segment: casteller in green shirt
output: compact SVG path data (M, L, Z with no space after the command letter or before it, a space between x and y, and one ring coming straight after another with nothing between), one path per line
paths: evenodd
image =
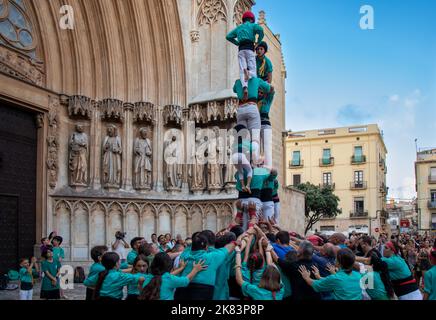
M405 279L411 276L412 275L410 270L405 260L403 259L399 256L395 254L388 258L386 257L382 257L382 260L387 263L389 273L391 280L398 280Z
M138 285L139 278L133 274L125 273L115 269L111 269L108 273L103 282L100 292L100 297L108 297L116 299L121 300L123 296L123 287L130 285ZM88 287L95 288L100 274L96 274L91 277L89 277L84 281L84 285Z
M264 55L262 58L258 56L256 57L257 71L257 76L263 80L266 81L268 80L268 74L273 72L273 67L272 63L270 59Z
M58 272L61 267L60 261L52 259L54 260L51 262L47 260L42 261L41 264L41 269L43 273L45 272L49 272L51 276L56 277ZM56 290L60 288L59 284L59 280L57 277L57 280L56 285L53 285L50 278L48 276L44 276L42 280L41 290L46 291Z
M177 288L187 287L190 283L189 278L185 276L181 277L173 275L169 273L162 274L162 279L160 290L160 300L166 300L164 301L174 300L174 293ZM149 276L151 277L147 277L143 285L143 289L150 283L154 276Z
M245 296L249 296L250 297L254 300L266 301L269 300L283 300L284 292L284 287L282 284L280 291L274 294L270 291L259 287L256 285L251 284L248 282L243 282L242 288L242 292Z
M337 273L321 279L313 281L312 288L317 292L332 292L333 300L362 300L361 277L360 273L353 271L348 275L344 270L340 269Z
M436 267L434 264L431 269L425 272L424 279L424 292L429 295L428 296L428 300L432 300L435 301L436 299Z
M268 94L271 93L271 85L259 78L251 78L248 82L248 99L251 100L258 102L259 98L259 88L263 92ZM244 88L240 80L238 79L235 83L233 88L233 92L237 94L239 100L243 102L244 96Z
M373 272L368 272L364 274L362 280L367 278L367 281L365 281L366 289L367 294L371 297L372 300L390 300L386 291L384 283L383 283L379 272L371 271ZM370 285L371 283L371 279L373 279L373 286L372 289Z
M240 50L251 49L249 50L254 50L254 46L256 42L256 35L258 35L257 43L259 43L263 40L264 36L264 31L262 27L255 23L247 21L234 29L227 34L226 39L232 43L239 47Z

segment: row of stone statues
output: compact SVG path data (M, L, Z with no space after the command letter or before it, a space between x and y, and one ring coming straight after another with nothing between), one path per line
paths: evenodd
M208 158L220 159L219 139L213 139L208 145L207 150L202 153L196 152L194 164L187 165L190 189L194 192L200 192L206 189L218 191L226 187L233 187L235 183L235 170L232 164L222 164L217 161L207 161ZM122 144L115 125L108 125L107 134L103 140L102 155L102 185L107 188L119 188L121 184L122 162ZM89 140L82 124L77 124L69 142L69 174L71 186L88 186L88 168ZM152 190L153 151L152 144L148 137L149 133L149 128L140 128L139 137L134 141L133 185L136 190ZM171 135L168 140L164 142L164 159L163 163L164 177L163 183L165 190L176 191L182 188L184 167L178 160L182 158L180 145L176 143L178 138L176 135ZM207 138L203 141L197 139L195 144L196 150L200 149L202 143L207 142ZM231 147L229 143L226 155L227 160L231 154ZM167 161L173 159L177 161Z

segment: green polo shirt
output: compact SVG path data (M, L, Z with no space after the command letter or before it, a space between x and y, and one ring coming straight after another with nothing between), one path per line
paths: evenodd
M131 250L128 254L126 259L128 264L130 265L134 265L133 264L135 260L138 255L138 252L135 250Z
M53 247L53 251L52 249L53 255L53 259L59 261L59 258L65 259L64 249L60 247Z
M217 271L215 287L213 299L217 301L229 300L230 294L228 282L230 275L230 270L233 265L232 263L236 253L234 250L231 254L227 255L224 263L219 267Z
M248 99L253 100L259 100L259 89L260 89L265 93L270 93L271 89L271 85L259 78L251 78L248 82ZM239 100L243 100L244 96L244 92L242 84L240 80L238 79L235 83L233 88L233 92L237 94Z
M263 99L259 101L258 105L259 107L259 111L261 116L261 120L269 120L269 115L274 98L275 94L275 91L274 93L270 93L263 98Z
M392 255L390 258L382 257L382 260L387 263L388 267L388 269L391 280L398 280L407 278L411 276L411 272L407 264L404 259L397 255Z
M245 296L249 296L250 297L254 300L263 300L261 301L269 300L282 300L284 295L284 287L282 286L279 292L276 292L275 297L275 299L272 292L268 290L261 288L260 288L256 285L251 284L248 282L244 282L242 286L242 292Z
M334 300L362 300L362 290L360 284L361 276L359 272L353 271L349 274L340 269L337 273L313 282L312 287L317 292L332 292Z
M262 27L255 23L249 22L247 21L231 31L226 37L226 39L237 46L240 46L240 44L250 42L254 44L256 41L256 35L258 35L257 43L259 43L263 40L264 36L264 31Z
M89 271L88 278L93 276L98 274L106 269L105 268L101 263L95 263L93 264L92 264Z
M174 295L175 289L188 286L190 282L188 277L184 276L181 277L173 275L169 273L162 274L162 281L160 289L160 300L174 300ZM150 283L154 276L149 276L151 277L146 278L145 283L144 281L143 288L144 288Z
M222 264L225 263L226 259L229 254L227 248L223 248L219 249L216 249L212 251L207 251L203 250L193 251L185 258L186 266L181 275L183 277L188 275L192 271L194 262L197 263L201 260L203 260L204 264L208 266L207 269L199 273L192 279L192 283L202 284L207 285L214 286L216 282L217 271Z
M33 283L32 275L30 274L26 268L22 267L19 271L19 278L21 282L28 283Z
M383 283L379 272L369 272L364 275L367 276L368 282L364 283L369 287L365 289L367 293L371 298L373 300L390 300L386 291L384 283ZM370 288L371 280L372 278L373 280L373 288Z
M268 74L273 72L273 66L271 61L268 57L264 56L263 59L262 59L257 56L256 58L257 70L257 74L258 78L261 78L262 80L267 81L268 77ZM264 63L265 63L265 67L263 71L265 71L263 73L261 72L261 68Z
M432 268L425 272L424 279L424 292L428 294L429 298L427 299L435 301L436 299L436 268L435 264Z
M48 260L44 260L41 264L41 268L42 272L46 272L50 273L51 276L56 277L57 274L61 266L60 262L57 260L53 260L53 262L49 262ZM41 286L41 290L48 291L56 290L60 288L59 283L59 279L57 279L57 283L54 287L52 284L51 279L44 275Z
M108 297L121 300L123 297L123 289L125 286L138 284L138 279L134 274L124 273L116 269L112 269L108 273L103 282L100 292L100 297ZM98 274L91 276L84 281L85 286L94 288L96 286L99 276Z
M269 177L270 176L270 172L267 168L258 167L253 169L253 176L251 184L251 189L254 190L262 190L266 181Z
M154 277L150 275L142 273L136 273L131 275L137 278L135 279L137 280L136 283L131 283L127 285L127 293L130 295L140 295L140 292L138 288L138 283L140 278L142 277L146 280L144 281L152 281L150 280Z

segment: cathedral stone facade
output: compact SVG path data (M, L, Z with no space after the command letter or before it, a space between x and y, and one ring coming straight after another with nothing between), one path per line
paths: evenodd
M0 81L0 99L4 124L0 132L0 140L9 141L0 151L4 164L0 168L5 174L0 183L0 202L21 220L27 207L33 214L26 213L26 224L17 223L18 239L30 234L16 251L19 256L54 229L63 237L67 261L89 261L89 250L93 245L110 244L117 230L125 230L129 239L140 234L149 239L152 233L169 233L187 236L201 229L221 230L232 220L236 195L232 166L225 163L203 165L189 159L193 147L199 144L194 135L200 128L217 132L230 129L235 125L238 102L231 89L238 76L237 49L225 40L225 35L240 22L242 13L254 4L252 0L37 0L4 0L0 9ZM273 84L276 90L276 99L272 111L274 166L279 169L281 183L285 173L282 134L285 129L285 70L279 36L273 34L266 24L265 15L261 13L258 21L264 28L270 48L269 56L274 65ZM282 226L301 232L304 216L304 195L288 188L281 188ZM34 140L24 140L35 147L27 154L13 152L28 131ZM19 167L34 158L35 169L28 174ZM21 187L11 195L9 191L11 182ZM169 157L178 159L174 164L163 160ZM32 189L24 185L29 180ZM71 27L62 27L62 21ZM12 228L13 219L7 222Z

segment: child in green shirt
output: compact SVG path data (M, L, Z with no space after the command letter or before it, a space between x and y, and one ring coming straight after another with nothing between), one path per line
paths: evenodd
M44 259L41 264L41 269L44 276L42 280L41 289L41 293L40 295L41 299L52 300L60 299L60 289L59 280L61 264L60 264L59 260L55 260L53 257L53 253L51 249L47 249L43 255Z
M142 277L147 280L149 278L151 278L151 276L147 274L148 268L148 264L147 257L143 255L138 255L133 262L132 265L133 266L131 274L135 275L138 279L138 281L140 277ZM132 283L134 284L129 284L127 287L128 291L127 292L127 299L125 300L130 300L137 301L140 294L140 292L138 286L136 283Z
M240 71L240 79L244 89L244 95L247 95L248 80L256 77L257 75L255 48L256 39L256 35L258 36L257 43L261 42L264 37L264 32L262 27L255 23L255 17L253 13L248 11L243 14L242 19L243 23L233 30L227 35L226 39L239 47L239 52L238 56Z
M91 249L91 257L94 262L91 266L89 271L88 278L92 277L99 274L101 272L105 270L104 266L101 263L102 257L107 251L108 253L108 247L106 246L96 246ZM86 300L88 301L93 299L94 293L94 288L88 287L86 289Z
M273 66L270 59L266 56L267 51L268 53L268 46L266 42L262 41L263 42L260 42L256 49L257 56L256 57L257 73L257 77L271 84L272 80Z
M20 300L32 300L33 296L33 267L35 266L36 270L39 270L36 258L32 257L30 264L29 260L25 258L21 259L19 264L20 266L19 274L20 278Z

